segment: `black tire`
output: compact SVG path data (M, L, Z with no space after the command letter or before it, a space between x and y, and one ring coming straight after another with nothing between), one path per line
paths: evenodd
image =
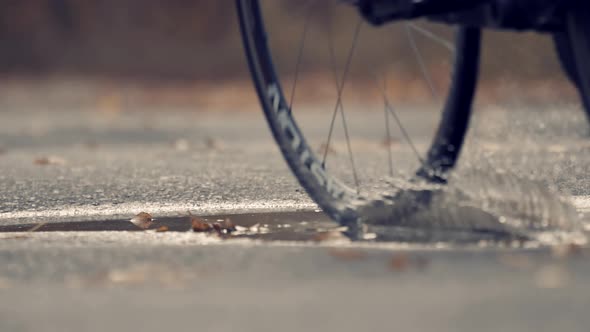
M353 235L366 217L369 206L378 210L394 203L396 198L382 195L377 198L358 195L356 191L346 186L323 168L321 160L317 157L306 141L289 109L289 101L285 99L279 80L276 74L271 53L267 44L265 27L258 0L236 0L242 37L254 83L267 120L276 141L285 159L302 186L310 196L328 215L348 228ZM443 112L442 119L422 168L416 173L418 177L433 182L444 182L445 174L454 167L459 156L468 126L478 73L481 31L475 28L460 28L458 34L456 44L456 53L452 85ZM371 214L372 222L381 215L377 212Z
M554 46L562 67L567 76L574 85L578 87L579 82L577 70L572 47L570 39L569 34L562 32L558 32L553 34Z
M575 82L580 94L581 99L588 117L590 120L590 4L581 1L571 6L566 15L566 33L568 37L569 47L571 50L571 56L575 65Z

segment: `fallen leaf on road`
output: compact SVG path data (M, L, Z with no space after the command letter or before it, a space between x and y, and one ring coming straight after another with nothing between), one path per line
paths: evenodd
M167 232L169 231L169 227L164 225L162 226L161 226L155 231L158 232Z
M393 255L389 261L389 267L393 270L399 272L403 272L411 269L421 271L423 271L430 266L430 261L428 258L420 256L412 257L404 253L398 253Z
M407 270L410 265L410 262L407 255L405 254L394 254L391 259L389 264L392 269L396 271L401 272Z
M237 231L237 226L228 218L227 218L221 222L210 223L205 220L193 215L189 212L189 217L191 224L192 229L194 232L205 233L212 233L217 235L221 238L225 239L231 237L231 233Z
M221 226L221 224L217 223L213 223L212 225L213 229L217 232L217 234L221 235L223 230Z
M49 158L45 157L41 157L34 160L34 164L39 165L49 165L50 163Z
M153 220L152 216L148 213L144 212L142 212L138 214L133 218L130 221L135 225L141 229L147 229L153 224Z
M398 144L401 142L397 139L392 137L386 137L381 141L381 145L385 147L393 146L394 145Z
M65 159L58 157L52 156L48 156L50 157L41 157L34 160L34 164L42 166L51 165L63 165L66 163Z
M220 144L214 139L210 137L207 137L204 141L205 147L210 150L216 150L220 149Z
M319 232L311 239L316 242L336 242L344 240L349 240L347 237L342 234L342 232L338 231L327 231L323 232Z
M189 217L191 224L192 230L195 232L209 232L212 230L212 226L209 223L202 219L198 217L194 216L189 212Z
M365 252L359 250L349 249L330 249L328 252L330 255L336 258L347 261L357 261L365 259L367 256Z

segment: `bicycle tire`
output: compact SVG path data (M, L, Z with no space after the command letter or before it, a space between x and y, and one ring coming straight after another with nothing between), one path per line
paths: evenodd
M562 32L557 32L553 34L553 39L556 52L561 65L566 75L573 84L578 87L579 82L576 64L570 39L569 34Z
M372 222L378 223L378 218L388 218L375 213L367 217L367 206L371 206L373 211L395 203L395 197L382 195L377 198L358 195L356 191L348 187L324 169L321 161L311 149L288 108L289 102L285 97L274 67L272 55L267 44L265 26L258 0L236 0L242 38L250 70L258 96L268 124L284 158L301 185L312 199L331 217L342 225L348 227L348 234L354 236L365 221L370 217ZM461 27L457 33L455 59L451 87L443 111L441 120L424 163L416 173L417 178L439 183L444 182L445 176L455 165L458 160L470 119L472 104L477 84L480 52L481 32L479 28Z

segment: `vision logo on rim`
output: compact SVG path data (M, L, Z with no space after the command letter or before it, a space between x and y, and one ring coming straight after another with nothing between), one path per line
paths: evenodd
M294 122L287 107L281 101L281 97L280 90L276 84L272 83L267 88L267 98L276 114L276 118L283 135L289 140L290 146L299 156L300 161L310 172L321 186L335 199L341 200L348 196L348 190L343 185L336 181L326 173L324 168L319 160L315 157L313 153L305 142L300 132Z

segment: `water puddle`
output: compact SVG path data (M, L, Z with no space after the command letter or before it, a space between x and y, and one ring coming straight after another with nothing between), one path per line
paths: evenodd
M543 184L507 173L490 170L469 169L451 178L448 185L438 186L392 181L389 185L395 193L387 204L368 204L362 207L366 216L361 240L373 242L474 244L483 243L520 245L527 243L550 245L565 243L587 244L588 222L567 198ZM129 219L96 221L24 224L0 226L0 232L71 232L132 231L187 232L196 229L190 218L196 217L201 220L206 231L198 230L227 239L243 238L267 241L313 241L320 242L343 238L339 225L320 212L309 211L214 215L210 216L186 216L159 218L156 214L146 227L140 227ZM230 231L219 228L220 224L229 222L236 226Z
M321 241L322 234L338 230L338 225L321 212L309 211L301 211L299 212L278 212L243 214L228 214L209 216L199 216L198 218L210 224L221 223L229 220L236 226L237 230L226 235L232 238L247 238L274 241ZM89 232L112 231L129 231L133 232L165 230L167 232L192 232L191 216L157 218L159 217L154 216L153 222L146 230L137 226L128 219L96 221L49 223L41 224L25 224L0 226L0 232Z

